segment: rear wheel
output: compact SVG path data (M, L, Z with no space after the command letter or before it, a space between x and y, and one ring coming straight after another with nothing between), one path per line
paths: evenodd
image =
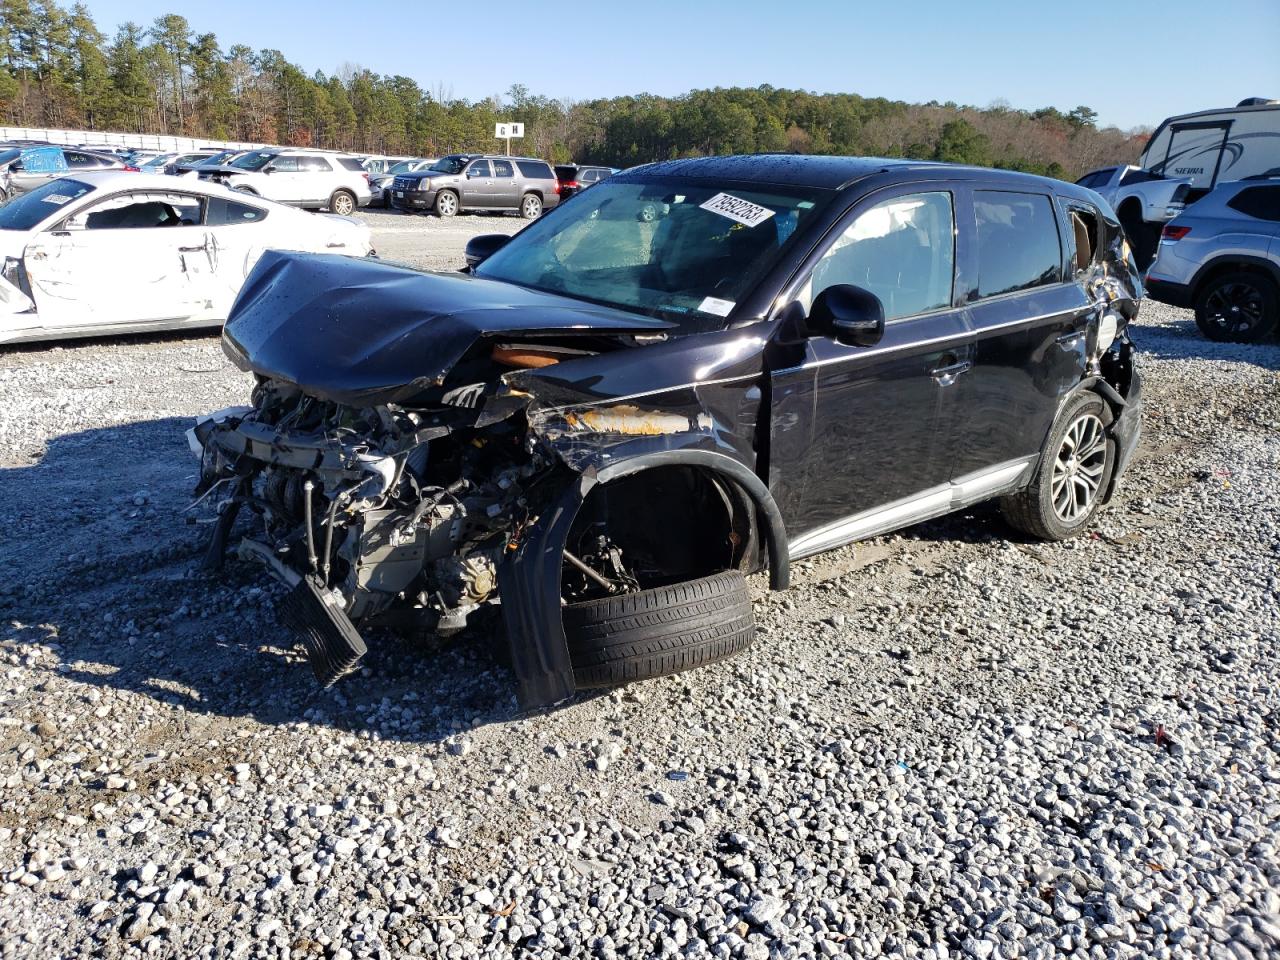
M541 198L534 194L527 194L522 199L520 210L522 217L532 220L537 218L542 214L543 206Z
M1275 329L1280 318L1280 296L1275 285L1264 276L1247 272L1234 272L1211 279L1196 296L1195 311L1197 325L1207 338L1221 342L1253 343L1264 339Z
M347 216L354 212L356 205L356 200L353 194L345 190L339 190L334 192L329 201L329 212L336 214Z
M437 194L434 205L435 213L441 217L453 217L458 211L458 196L451 191L443 190Z
M1085 392L1068 402L1051 431L1041 452L1039 466L1033 483L1026 489L1002 499L1001 506L1006 520L1016 528L1041 539L1055 541L1074 537L1086 529L1101 506L1114 469L1115 447L1106 430L1110 412L1103 400L1094 393Z
M748 649L754 637L755 626L748 588L741 572L727 571L694 580L566 605L562 611L576 685L583 688L606 686L671 675L721 660Z

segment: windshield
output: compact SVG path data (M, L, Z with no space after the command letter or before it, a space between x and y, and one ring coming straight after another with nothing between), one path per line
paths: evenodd
M414 160L405 160L397 163L390 167L386 172L390 174L396 174L400 173L411 172L420 161Z
M69 203L95 190L94 186L69 178L62 178L42 185L0 207L0 229L11 230L28 230L40 224Z
M828 204L833 192L814 188L786 188L764 185L722 187L684 180L646 181L609 179L581 194L548 217L536 221L475 269L477 275L679 322L689 330L718 327L793 242L800 229Z
M269 162L275 155L269 152L257 151L246 154L231 162L229 165L238 168L254 171L259 170Z
M172 155L163 154L151 158L145 161L141 166L145 167L164 166L169 160Z
M234 156L234 152L229 151L206 157L200 160L195 166L203 168L216 167L222 165Z
M469 159L465 157L445 157L432 164L427 171L453 175L459 173L464 169Z

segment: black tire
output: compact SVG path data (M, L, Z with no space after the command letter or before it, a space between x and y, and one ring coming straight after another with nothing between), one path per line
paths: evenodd
M434 210L437 215L441 217L452 217L458 212L459 206L459 199L457 194L449 190L442 190L437 193L434 204Z
M1106 431L1113 417L1105 402L1093 392L1084 392L1069 401L1055 422L1042 449L1036 475L1028 488L1001 499L1001 509L1008 523L1019 530L1043 540L1058 541L1077 536L1087 528L1101 507L1110 483L1115 464L1115 444ZM1092 439L1085 445L1089 455L1072 465L1074 441L1068 445L1068 435L1077 425L1087 421L1090 431L1097 430L1098 447ZM1092 484L1093 490L1086 504L1081 504L1081 492Z
M530 220L537 219L543 213L543 204L541 198L535 194L525 194L521 201L520 211L522 218Z
M1280 319L1280 295L1275 284L1260 274L1241 271L1224 274L1213 278L1198 291L1195 302L1195 314L1197 326L1208 339L1220 342L1254 343L1264 339L1275 330Z
M754 638L755 626L748 588L741 572L727 571L700 579L564 606L563 616L576 685L583 688L608 686L670 675L725 659L747 649Z
M349 190L339 189L332 194L328 204L328 212L348 216L354 213L357 208L356 197Z

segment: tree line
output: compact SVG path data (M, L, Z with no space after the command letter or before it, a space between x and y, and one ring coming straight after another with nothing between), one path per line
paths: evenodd
M0 0L0 117L6 125L71 128L176 135L393 154L435 156L467 150L495 150L494 122L521 121L527 136L513 147L558 162L572 160L618 166L685 156L773 151L936 159L1016 169L1071 179L1094 167L1135 159L1147 134L1099 127L1090 108L1019 110L1000 102L984 108L947 103L914 104L851 94L821 94L769 87L698 90L674 98L642 95L574 102L535 95L522 85L478 102L455 97L447 87L426 91L410 77L381 75L361 66L344 65L333 74L307 73L277 50L234 45L224 50L215 34L194 32L184 17L170 13L146 27L126 22L108 39L82 3L65 10L53 0Z

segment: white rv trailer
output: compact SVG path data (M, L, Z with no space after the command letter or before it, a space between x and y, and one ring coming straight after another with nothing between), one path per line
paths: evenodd
M1144 170L1170 178L1189 178L1191 191L1188 200L1193 200L1213 189L1217 183L1263 176L1280 176L1280 100L1250 98L1233 108L1209 110L1168 118L1153 133L1139 161Z

